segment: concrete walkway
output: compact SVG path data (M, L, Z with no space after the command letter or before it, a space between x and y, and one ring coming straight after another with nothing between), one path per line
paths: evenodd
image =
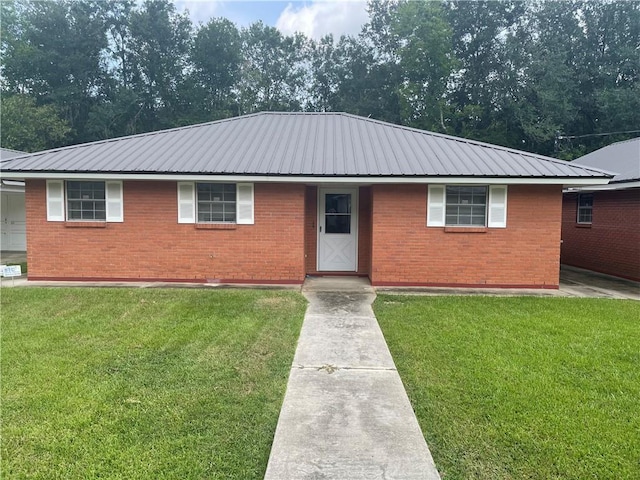
M309 302L276 431L265 479L270 480L338 479L440 479L434 463L371 307L375 294L367 280L352 278L316 278L306 281L303 291Z
M569 296L581 297L621 299L640 300L640 283L625 279L565 265L561 265L560 276L560 291Z

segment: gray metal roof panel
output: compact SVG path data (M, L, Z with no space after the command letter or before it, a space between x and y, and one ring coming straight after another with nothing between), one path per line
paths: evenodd
M592 168L596 168L616 173L616 175L609 183L633 181L640 180L640 137L612 144L590 153L575 160L571 163L576 166L580 165Z
M26 152L19 151L11 149L4 148L0 148L0 161L4 161L10 159L20 156L24 155Z
M233 174L240 175L354 176L481 176L506 177L604 177L603 173L595 169L512 149L391 124L344 113L297 113L263 112L208 123L60 148L28 155L4 164L2 169L21 172L126 173Z

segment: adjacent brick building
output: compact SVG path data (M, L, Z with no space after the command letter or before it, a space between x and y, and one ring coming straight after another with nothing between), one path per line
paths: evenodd
M583 186L569 189L564 194L563 209L561 263L633 280L640 281L640 137L629 141L615 143L575 160L573 164L604 169L617 174L608 185Z
M563 185L606 184L610 176L596 169L577 166L534 154L337 113L271 113L257 114L188 127L63 148L21 157L2 164L3 177L26 179L26 197L29 280L120 280L273 283L302 283L306 275L359 275L369 277L374 285L418 285L558 288Z

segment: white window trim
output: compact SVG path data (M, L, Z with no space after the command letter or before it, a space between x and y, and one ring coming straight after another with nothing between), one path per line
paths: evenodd
M593 197L594 199L593 193L589 192L586 192L582 193L578 193L578 196L576 200L577 201L576 214L576 223L582 225L591 225L593 222ZM592 197L592 204L589 208L591 211L591 221L586 222L584 221L580 221L580 208L581 210L580 202L580 198L586 195L591 195ZM583 209L588 207L581 207L583 208Z
M431 184L428 186L427 205L427 227L447 227L464 229L467 228L506 228L507 224L507 209L508 185L487 185L487 202L486 206L487 210L485 218L485 225L481 227L472 225L446 225L446 186L481 186L476 184L463 184L450 183L446 184Z
M241 225L246 224L254 224L254 183L241 183L229 181L220 181L216 182L208 181L201 181L199 182L177 182L178 218L178 223L199 224ZM198 206L196 183L202 183L235 184L236 188L236 222L217 221L213 222L203 222L198 220L197 204Z
M123 187L123 180L83 179L71 179L59 180L47 179L46 185L47 221L70 222L93 222L116 223L124 222ZM67 190L69 181L82 181L103 182L105 186L105 219L70 219L68 212L68 197Z

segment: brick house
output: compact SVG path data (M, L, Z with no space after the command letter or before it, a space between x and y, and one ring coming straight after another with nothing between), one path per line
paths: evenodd
M283 113L265 112L210 123L61 148L14 159L2 165L2 176L25 179L29 280L121 280L264 283L302 283L306 275L339 274L368 276L374 285L471 286L557 288L559 281L560 234L563 185L606 184L610 176L600 171L520 151L404 127L342 113Z
M561 263L625 278L640 282L640 137L630 140L616 143L603 148L575 160L572 164L617 172L608 185L588 185L567 189L564 194L563 209Z

